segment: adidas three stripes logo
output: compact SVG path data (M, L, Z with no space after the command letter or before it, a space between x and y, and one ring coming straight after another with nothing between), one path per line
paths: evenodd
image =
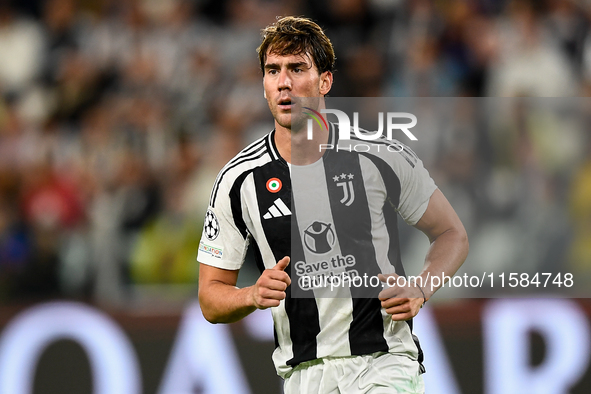
M288 207L286 205L280 198L277 198L274 202L273 204L268 210L263 217L265 219L269 219L278 217L287 216L292 214Z

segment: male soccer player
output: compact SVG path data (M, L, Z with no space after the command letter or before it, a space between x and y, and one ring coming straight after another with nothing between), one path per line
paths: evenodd
M294 296L298 271L331 265L360 270L378 276L382 282L402 274L396 224L396 214L428 235L431 243L420 278L455 274L468 253L467 235L458 217L414 153L403 145L384 140L376 143L400 148L358 154L355 149L323 150L318 146L353 147L359 140L339 141L337 126L315 127L310 140L295 109L303 103L316 111L325 108L324 96L330 91L333 81L334 51L328 38L317 24L306 18L285 17L264 29L262 43L258 50L263 76L264 94L275 121L275 130L245 148L221 170L213 187L198 256L200 263L199 299L204 316L212 323L236 322L257 309L272 308L276 341L273 360L279 375L285 379L286 394L347 393L423 393L422 352L411 331L411 320L436 289L418 280L406 286L391 282L375 297L359 296L358 290L350 288L350 297L322 297L318 291L307 297ZM235 286L249 243L253 246L261 274L254 286L239 289Z

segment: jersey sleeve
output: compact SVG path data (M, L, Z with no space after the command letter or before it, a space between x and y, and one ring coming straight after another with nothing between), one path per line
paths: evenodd
M236 218L235 214L242 215L242 210L232 209L232 204L240 206L240 196L236 195L230 195L230 186L226 183L222 182L219 186L218 192L214 201L210 201L210 205L205 215L203 231L198 251L197 260L201 263L222 269L233 270L237 270L242 267L248 246L249 238L247 231L239 228L238 224L242 218Z
M403 219L410 225L415 225L421 218L425 212L428 206L430 198L437 187L422 162L418 157L411 149L400 143L401 150L397 155L397 174L399 178L401 186L400 198L398 208L398 212Z

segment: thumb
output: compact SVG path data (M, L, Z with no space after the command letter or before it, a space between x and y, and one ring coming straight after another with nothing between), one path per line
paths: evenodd
M286 256L280 260L279 261L279 262L271 269L276 270L284 271L289 264L290 262L290 257Z
M393 277L395 281L397 279L398 275L394 273L390 273L392 274L385 274L387 275L382 274L378 274L378 278L381 282L386 283L388 282L388 278Z

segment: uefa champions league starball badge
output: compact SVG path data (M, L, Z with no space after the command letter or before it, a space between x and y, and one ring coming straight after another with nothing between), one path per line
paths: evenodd
M204 232L207 239L211 241L215 240L218 236L220 231L219 224L217 218L213 212L209 208L205 217L204 228Z

